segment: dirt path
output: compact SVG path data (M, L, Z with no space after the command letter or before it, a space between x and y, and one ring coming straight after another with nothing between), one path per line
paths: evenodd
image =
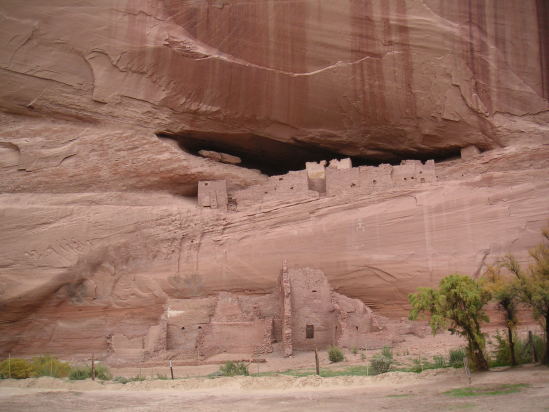
M126 385L110 383L102 384L89 381L71 382L48 378L32 379L21 381L0 381L0 411L182 411L309 411L381 411L385 410L408 411L453 411L458 410L499 411L549 411L549 368L528 366L516 369L478 374L473 377L473 387L492 388L502 384L525 384L529 385L516 393L462 398L443 394L447 390L469 386L459 370L445 370L427 371L419 375L408 373L391 373L375 377L297 378L285 376L267 377L245 377L210 379L185 379L173 381L155 381L133 382Z

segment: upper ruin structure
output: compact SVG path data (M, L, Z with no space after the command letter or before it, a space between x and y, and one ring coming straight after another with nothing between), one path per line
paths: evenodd
M270 177L266 183L227 193L227 186L224 180L212 181L200 181L198 187L198 204L203 207L208 207L216 209L241 209L261 202L272 201L304 197L332 196L350 192L369 193L379 190L384 190L395 187L404 187L419 184L437 182L434 160L427 160L424 164L419 160L403 160L400 165L381 164L380 166L366 166L352 167L351 158L331 160L328 166L326 161L314 162L307 162L305 170L291 171L287 174Z

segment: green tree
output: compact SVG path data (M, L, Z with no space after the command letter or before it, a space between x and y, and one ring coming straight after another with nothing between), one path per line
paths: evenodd
M503 265L512 273L516 276L519 286L517 289L521 300L533 308L533 313L536 318L540 319L545 330L545 347L542 362L549 366L549 245L545 242L530 250L530 255L533 259L533 263L529 265L526 269L523 269L515 258L511 255L506 256L503 260ZM549 240L549 230L545 229L543 233L545 240Z
M413 320L426 313L430 314L429 324L434 334L443 328L447 327L451 333L456 333L467 338L469 356L478 370L488 370L488 363L484 354L485 344L485 338L481 331L480 322L489 320L483 308L490 298L490 294L480 286L477 281L465 275L454 274L446 277L440 281L438 289L428 288L419 288L417 293L408 295L412 307L409 318Z
M517 314L518 308L518 286L516 281L512 278L503 274L500 265L493 265L488 267L481 279L481 284L491 296L493 301L497 304L497 308L503 313L508 335L508 340L511 358L511 364L516 367L517 364L515 346L513 338L514 331L518 322Z

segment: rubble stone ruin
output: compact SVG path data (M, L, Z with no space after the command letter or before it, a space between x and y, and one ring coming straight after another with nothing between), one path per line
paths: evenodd
M367 347L371 331L377 331L373 313L362 301L345 296L332 290L324 273L320 270L309 268L288 268L284 261L277 288L271 293L263 295L250 295L222 292L214 296L169 300L158 324L150 327L146 336L131 338L121 335L109 336L112 358L135 361L167 356L188 359L199 360L222 353L259 354L279 351L288 357L297 351L324 349L331 345L343 347Z
M198 206L226 210L230 198L234 205L230 210L241 210L266 202L274 202L288 200L298 200L302 198L317 198L321 196L333 196L349 193L361 193L366 194L395 187L402 187L425 183L437 182L434 160L429 160L423 163L419 160L403 160L400 165L381 164L380 166L367 166L353 167L350 157L343 159L330 161L328 167L326 161L314 162L307 162L305 170L292 171L287 174L270 177L266 183L252 186L227 194L227 186L224 180L208 181L200 181L198 187Z
M200 181L198 185L198 204L203 207L208 207L214 209L221 209L226 210L228 202L227 189L226 180L215 180L213 181Z

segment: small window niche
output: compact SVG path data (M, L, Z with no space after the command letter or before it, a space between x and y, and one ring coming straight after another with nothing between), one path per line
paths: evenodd
M306 325L306 339L313 339L314 337L314 325Z

